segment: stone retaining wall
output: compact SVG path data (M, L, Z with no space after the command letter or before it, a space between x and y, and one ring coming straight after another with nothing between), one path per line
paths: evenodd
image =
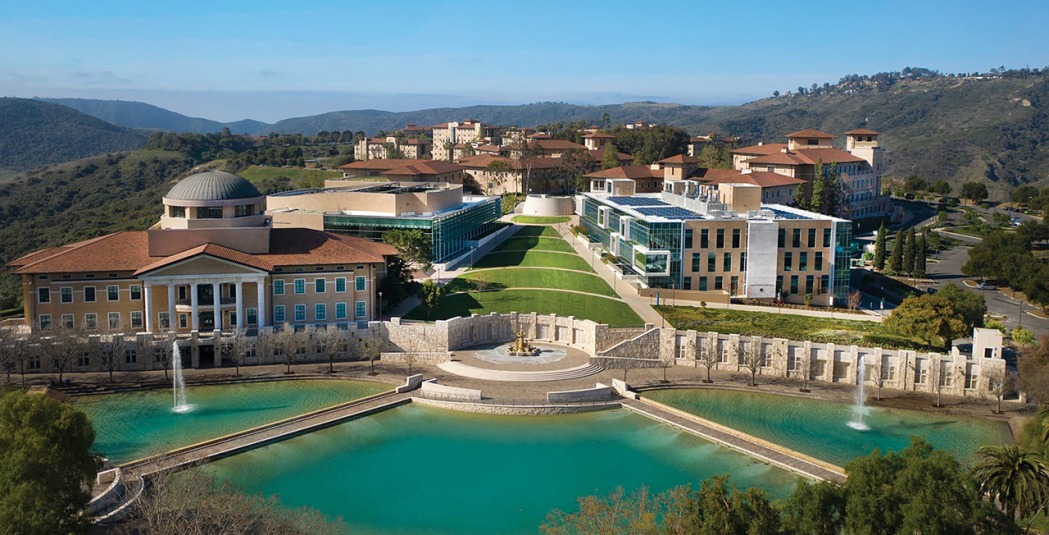
M434 399L449 401L479 401L482 399L481 390L462 388L438 384L434 378L421 383L421 388L422 395Z
M560 403L590 401L605 401L613 399L613 392L610 386L599 383L593 388L576 390L547 392L547 401L550 403Z
M487 403L476 403L436 400L423 397L414 397L413 402L457 411L483 414L502 415L543 415L591 412L621 408L620 402L612 401L606 403L550 405L541 404L531 405L514 405Z

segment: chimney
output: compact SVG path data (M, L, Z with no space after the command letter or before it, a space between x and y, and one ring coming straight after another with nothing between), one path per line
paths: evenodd
M785 147L786 148L781 149L781 153L786 154L790 153L789 152L789 149Z
M758 141L757 146L763 146L763 140L759 140L759 143Z

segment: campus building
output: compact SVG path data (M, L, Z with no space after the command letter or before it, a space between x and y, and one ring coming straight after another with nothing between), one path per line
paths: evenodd
M762 187L737 182L707 185L695 180L666 181L662 193L635 194L635 181L630 179L606 179L604 190L580 194L577 210L590 238L616 258L616 265L626 280L640 288L664 288L696 293L693 298L710 300L734 297L828 304L844 303L849 290L849 243L851 236L851 222L778 204L761 204Z
M461 122L450 122L432 126L432 159L450 161L453 156L452 148L459 143L484 144L498 144L503 128L487 124L471 119L467 119Z
M266 197L267 216L272 218L272 225L277 229L298 227L326 231L376 241L381 240L384 232L395 229L418 229L432 237L433 262L445 262L467 253L476 245L476 241L498 228L496 222L501 215L501 200L495 197L465 195L461 185L446 183L355 183L337 180L325 182L329 187L277 193Z
M355 159L359 161L393 158L393 157L411 159L426 159L430 157L432 149L432 141L428 138L419 136L405 139L393 136L369 138L364 137L355 142Z
M437 182L462 183L464 167L454 163L437 160L402 158L390 159L382 158L351 162L338 167L346 179L380 179L403 182Z
M386 272L386 259L396 253L392 247L362 239L305 228L274 228L264 210L265 197L250 183L237 175L209 170L180 180L163 198L163 213L159 222L148 230L120 232L30 253L8 264L22 280L25 323L35 331L58 325L91 334L120 332L143 333L175 333L196 338L224 331L247 329L252 331L279 324L308 325L376 320L377 315L376 289Z

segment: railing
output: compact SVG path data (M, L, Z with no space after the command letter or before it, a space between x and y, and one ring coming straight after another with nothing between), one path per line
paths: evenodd
M540 406L559 406L563 405L580 406L605 406L618 401L616 397L605 400L596 401L592 400L576 400L551 402L544 398L538 399L522 398L502 399L486 398L470 400L465 399L460 395L449 393L425 392L420 390L413 393L414 397L438 401L443 401L472 404L499 406L517 406L521 407Z

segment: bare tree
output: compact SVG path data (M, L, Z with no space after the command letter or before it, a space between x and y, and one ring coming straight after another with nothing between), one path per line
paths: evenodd
M1014 387L1016 377L1003 368L995 367L984 374L985 379L988 389L996 398L996 414L1002 414L1001 403L1005 393L1009 391Z
M944 389L952 384L954 377L954 370L950 362L942 358L929 358L930 368L930 377L932 387L936 395L934 407L942 407L941 396Z
M271 336L270 341L274 354L280 356L286 366L286 374L291 374L291 367L300 351L305 348L304 339L305 338L302 334L295 331L292 325L285 323L279 329L275 328Z
M85 349L84 340L80 333L75 330L57 324L53 324L42 332L38 339L42 355L47 358L58 373L58 381L62 383L64 374Z
M709 344L701 343L699 348L700 362L707 368L707 377L704 382L709 384L713 382L711 379L711 369L717 365L718 361L718 355L715 347L709 347Z
M247 335L245 329L236 329L228 335L220 337L217 342L221 360L229 361L234 364L236 377L240 377L239 368L243 363L254 342Z
M326 356L329 361L329 369L328 373L334 373L334 362L340 353L349 352L348 339L341 330L334 326L327 326L325 329L316 331L314 334L317 344L320 353Z
M374 362L379 359L386 346L386 341L377 330L371 329L367 334L358 340L361 355L366 360L370 362L371 369L369 375L376 375Z
M765 356L762 342L760 337L755 337L744 348L741 355L742 359L740 363L742 367L750 371L751 375L750 386L756 386L756 375L764 364L765 360Z
M478 273L475 277L470 279L473 289L479 294L484 292L488 290L491 286L491 282L488 278L487 273Z
M668 368L676 364L676 356L673 350L667 352L661 352L657 355L658 357L659 363L663 370L663 376L662 383L668 383L667 374Z
M14 329L0 327L0 367L6 375L5 384L10 384L11 373L16 369L18 359L18 354L21 350L19 346L23 337L18 334Z
M800 371L803 376L803 385L800 391L806 393L810 392L809 385L809 381L811 380L813 372L817 363L817 359L814 358L811 350L806 351L800 363Z
M161 338L157 338L151 335L142 338L144 347L143 353L152 353L157 362L161 362L163 368L165 380L169 379L168 370L173 364L175 336L174 333L169 333Z
M109 381L113 382L113 373L125 348L127 335L118 327L113 329L106 329L96 337L96 342L92 347L93 353L98 356L99 360L103 366L109 372ZM167 373L165 368L165 378Z
M880 401L882 399L881 392L886 379L884 371L883 359L881 355L878 355L877 358L869 363L865 363L865 367L869 374L869 381L875 385L877 389L877 391L875 399ZM861 377L861 381L866 379Z
M847 299L847 306L849 310L855 310L858 308L861 301L861 294L859 290L854 290L848 294Z

